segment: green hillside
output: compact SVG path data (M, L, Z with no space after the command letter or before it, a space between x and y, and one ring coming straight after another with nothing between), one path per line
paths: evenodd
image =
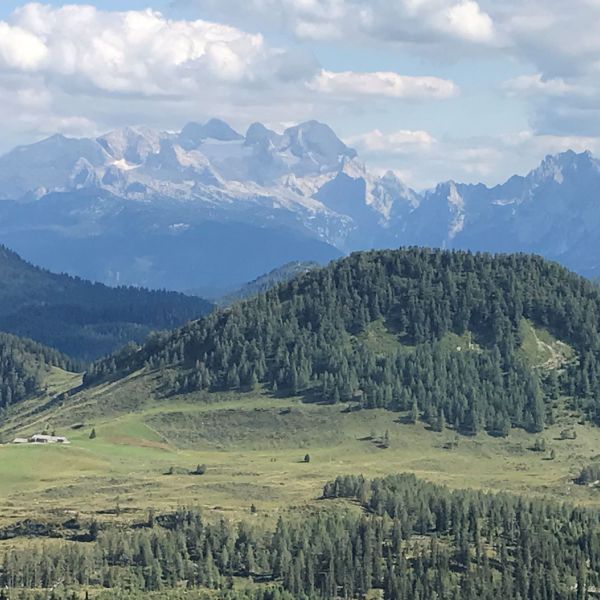
M0 415L13 405L18 403L27 398L41 393L48 384L48 380L55 367L65 371L75 371L81 368L77 362L53 349L48 348L30 340L18 338L8 334L0 333Z
M152 396L152 375L142 375L78 393L58 407L20 420L27 434L49 427L70 439L70 446L0 446L0 561L0 584L9 586L11 597L32 599L41 589L56 588L55 598L118 598L204 598L273 600L268 591L279 590L276 598L330 599L334 597L322 584L325 577L335 577L340 590L348 589L349 597L413 599L413 586L423 586L429 595L445 589L450 598L498 598L498 586L505 585L507 597L537 600L536 589L546 589L550 597L578 600L573 586L579 581L594 587L600 580L595 548L600 531L598 488L574 484L581 466L598 454L600 428L581 423L567 408L558 410L557 423L544 429L545 452L533 450L539 436L515 429L507 439L485 435L459 436L449 426L439 433L405 420L407 414L381 409L348 412L343 405L320 405L250 393L195 393L166 400ZM291 575L299 559L321 574L313 590L310 577ZM283 548L274 536L284 528L289 562L279 563L276 555ZM344 548L334 568L330 568L327 548ZM390 595L389 565L402 592ZM415 473L420 479L387 477L393 473ZM576 439L559 439L566 427L576 432ZM198 465L204 465L204 475L194 474Z
M212 308L211 304L199 298L188 297L181 294L133 288L112 288L62 274L54 274L23 261L18 255L0 245L0 330L22 337L33 339L78 359L91 360L114 351L130 342L142 342L152 330L171 329L208 313Z
M556 264L537 257L522 255L491 255L415 249L354 254L323 269L312 271L257 297L214 314L170 334L154 336L140 349L125 350L92 366L85 379L88 384L145 370L157 373L157 386L165 396L196 390L252 390L262 385L277 397L302 396L305 400L335 404L342 401L356 407L409 411L437 430L448 423L461 433L474 434L481 430L505 436L513 426L537 433L554 420L555 402L561 394L574 398L573 405L595 423L600 391L600 289Z

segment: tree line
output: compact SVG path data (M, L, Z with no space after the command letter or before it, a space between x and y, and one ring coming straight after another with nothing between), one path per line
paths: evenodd
M157 516L133 527L92 526L86 542L34 546L7 552L1 567L0 584L8 590L51 588L59 582L77 593L89 586L132 593L162 592L166 599L170 593L209 589L218 590L217 598L268 600L362 598L376 589L388 600L495 600L500 597L518 600L582 600L600 584L600 511L541 499L532 500L505 494L457 491L421 481L410 475L399 475L368 481L359 476L344 476L325 485L322 503L341 498L355 502L363 511L347 509L337 503L335 509L281 516L273 529L254 522L210 521L193 509ZM255 593L236 592L234 582L240 578L255 582Z

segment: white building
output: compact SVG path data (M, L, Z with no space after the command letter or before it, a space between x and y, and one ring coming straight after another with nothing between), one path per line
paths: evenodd
M28 442L36 444L65 444L69 443L66 437L37 434L29 438Z

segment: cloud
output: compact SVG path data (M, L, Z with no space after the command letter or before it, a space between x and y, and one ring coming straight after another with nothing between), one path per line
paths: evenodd
M366 3L359 0L175 0L176 5L197 8L201 13L217 19L234 20L238 23L253 23L262 28L269 25L275 29L285 29L302 39L318 40L362 37L371 40L411 44L450 42L474 42L482 44L495 44L496 33L493 21L475 0L375 0Z
M488 0L482 0L482 4L489 9L498 30L507 42L507 48L522 64L534 66L535 73L507 81L503 88L512 96L517 96L529 105L532 126L539 135L564 137L577 136L583 138L600 134L600 39L594 26L600 19L600 3L596 0L572 0L567 3L557 0L509 0L499 3Z
M329 94L344 96L378 96L395 98L414 99L430 98L437 99L445 99L458 95L458 87L454 82L436 77L426 77L404 76L391 72L381 72L363 73L350 71L337 73L326 70L322 70L310 83L309 87L314 90Z
M499 136L487 136L476 138L447 137L439 140L429 132L421 130L404 130L385 132L376 129L350 138L345 141L357 148L360 156L375 173L390 170L401 174L404 182L417 189L431 188L441 181L453 180L466 183L484 183L491 185L502 183L514 174L525 174L537 167L544 156L572 149L577 152L590 150L600 157L600 136L554 135L538 135L532 130L525 130Z
M544 79L541 73L537 73L530 75L523 75L512 79L505 82L503 86L506 91L515 95L528 96L561 96L582 91L577 86L567 83L563 78Z
M296 83L300 88L306 82L317 92L357 95L367 94L395 97L446 97L456 92L455 84L433 77L405 77L396 73L336 73L319 69L317 62L295 52L269 45L261 34L251 34L234 27L204 20L169 20L157 11L104 12L91 6L70 5L58 8L40 4L28 4L14 12L10 23L0 22L0 66L8 70L40 74L52 81L68 80L68 85L78 89L147 96L172 96L206 92L210 85L227 85L250 89L263 89L277 84ZM334 17L336 10L324 10L316 0L293 0L304 13Z
M0 21L0 63L6 67L28 71L36 70L47 60L47 49L43 42L35 35L28 31L19 27L12 27L5 23Z
M509 42L512 50L519 59L535 64L545 78L565 77L569 78L592 72L597 73L600 66L600 40L593 25L600 17L600 3L595 0L572 0L567 3L557 0L508 0L502 3L485 0L490 6L490 10L498 27Z
M340 0L174 0L177 4L195 8L198 14L215 17L268 31L291 34L303 40L328 40L330 44L352 42L387 52L408 52L415 56L449 64L478 56L484 68L494 69L494 61L514 60L513 67L520 65L530 73L506 83L503 90L529 106L532 126L544 134L559 135L570 132L584 135L586 119L595 130L598 117L596 106L600 105L600 39L594 26L600 19L600 2L595 0L471 0Z
M366 95L386 101L450 97L456 90L455 83L433 77L406 77L397 73L337 73L323 68L308 50L294 46L282 47L269 43L262 34L249 32L235 26L204 19L171 19L153 9L115 12L84 5L67 5L60 7L38 3L29 3L14 11L6 21L0 21L0 98L9 98L10 112L6 107L0 118L4 133L3 144L9 144L19 130L33 137L47 131L49 123L59 126L64 133L87 128L89 133L126 124L144 124L165 128L180 127L183 121L218 116L232 120L234 125L260 120L272 122L321 118L335 110L337 114L357 110L356 101ZM294 0L295 9L304 16L306 25L321 28L324 23L333 23L343 7L340 0ZM268 4L275 0L259 0Z
M391 155L410 153L417 151L427 151L438 142L429 132L421 130L400 130L385 134L378 129L350 138L349 141L350 145L355 146L362 151L372 155L376 154Z
M448 25L447 30L452 32L460 38L478 43L487 43L493 41L495 36L493 21L489 15L481 10L480 6L474 0L465 0L447 8L443 15Z
M249 34L232 27L200 20L192 21L169 21L156 11L104 12L90 6L69 5L59 8L38 4L29 4L14 12L10 23L0 25L9 42L0 42L2 61L4 68L40 73L49 78L65 78L84 89L94 89L106 92L148 95L166 95L190 93L211 81L233 82L254 81L267 76L274 61L282 52L268 47L261 35Z

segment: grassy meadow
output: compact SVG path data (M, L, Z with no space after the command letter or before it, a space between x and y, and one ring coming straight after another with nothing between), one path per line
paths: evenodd
M64 519L73 514L100 519L141 519L150 507L163 511L183 505L198 506L211 513L237 518L248 513L254 503L259 517L269 517L289 508L309 507L318 497L324 483L340 474L363 474L368 477L411 471L420 477L454 487L469 487L558 497L586 504L600 504L600 491L572 484L581 467L594 459L600 446L600 429L578 423L577 415L563 410L557 423L544 432L546 452L532 451L537 436L514 429L507 439L481 434L475 437L457 436L451 428L438 433L427 430L423 424L407 424L406 415L382 410L349 411L345 405L326 406L302 403L299 399L281 399L262 394L194 394L171 400L139 397L150 384L147 377L139 376L102 390L82 393L60 407L31 416L23 429L4 429L4 438L47 430L69 437L68 446L0 446L0 524L12 523L29 518ZM577 434L576 440L560 440L560 430L572 426ZM135 413L118 410L123 398L136 407ZM191 474L199 464L207 466L204 475ZM390 447L383 447L387 431ZM97 437L90 439L92 428ZM551 448L556 458L550 460Z

